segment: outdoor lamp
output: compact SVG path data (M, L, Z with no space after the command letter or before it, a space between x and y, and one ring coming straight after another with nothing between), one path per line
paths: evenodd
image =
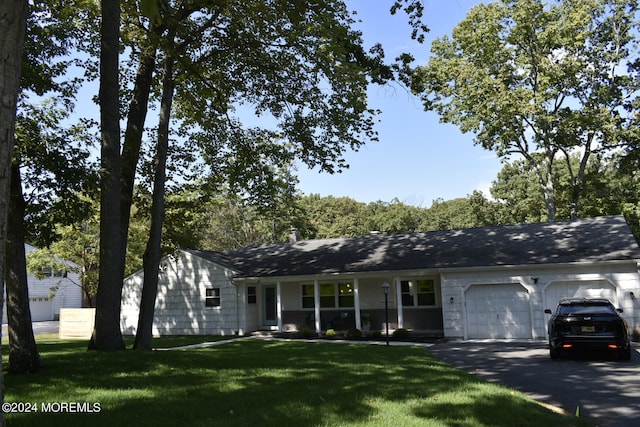
M390 287L390 284L388 282L384 282L382 285L383 291L385 295L388 295Z
M388 347L389 343L389 330L388 309L388 296L390 287L389 283L385 281L382 285L383 290L385 297L385 313L386 335L386 344Z

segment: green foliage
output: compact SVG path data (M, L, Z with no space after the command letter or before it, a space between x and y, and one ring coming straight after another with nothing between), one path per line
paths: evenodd
M336 336L336 331L333 329L329 329L325 332L325 336L329 338L332 338Z
M584 197L585 168L591 155L599 152L603 153L625 144L634 144L637 139L638 95L640 91L639 55L636 29L637 3L606 0L578 2L567 0L545 4L542 0L515 0L478 4L454 29L452 35L436 39L432 45L432 55L427 66L417 68L413 77L413 90L422 96L426 108L435 110L441 115L441 121L458 125L462 131L474 133L476 143L506 159L522 158L535 176L550 220L555 220L556 208L555 191L560 184L553 174L554 164L559 161L566 162L568 175L566 183L570 189L570 217L578 216L580 197ZM580 152L581 158L577 164L572 164L571 156Z
M24 239L40 246L46 246L56 239L55 231L57 225L67 225L79 223L93 214L89 196L96 190L97 174L89 158L90 154L88 144L91 139L87 129L83 125L68 127L61 125L69 118L69 114L55 98L38 105L22 103L17 118L15 133L16 146L13 161L20 165L26 203L25 226L27 234Z
M360 330L356 328L350 328L352 329L348 329L345 333L345 338L350 339L357 339L362 338L363 335L361 330Z
M159 4L158 0L140 0L140 9L143 15L148 18L154 22L160 22L160 17Z
M331 196L323 197L316 195L302 196L299 201L299 205L310 225L310 229L302 230L301 235L307 239L319 238L363 236L375 231L387 234L449 229L501 224L503 222L500 205L487 199L482 193L476 191L468 197L447 201L437 199L430 208L422 208L406 204L396 199L389 203L380 201L366 204L347 197L337 198Z
M312 194L301 198L298 203L308 219L310 228L307 230L300 230L303 236L308 239L317 239L333 237L352 237L367 234L368 230L365 224L367 214L366 211L366 205L347 197L336 198L332 196L324 197Z
M299 335L303 338L312 338L317 337L317 333L314 329L306 327L299 329Z
M627 159L622 152L609 157L591 156L585 168L585 175L583 187L583 195L576 214L580 217L588 217L624 214L636 236L640 236L639 216L640 196L640 175L637 170L628 168L626 163ZM505 164L491 188L491 193L501 208L504 222L511 223L542 222L547 220L543 198L536 182L536 176L523 160ZM553 170L554 179L557 183L557 219L569 219L571 215L571 198L572 188L570 174L565 162L557 162ZM580 162L580 158L576 155L569 158L573 166Z
M396 339L405 339L409 337L409 332L408 330L403 328L401 328L394 330L394 332L392 333L392 337Z

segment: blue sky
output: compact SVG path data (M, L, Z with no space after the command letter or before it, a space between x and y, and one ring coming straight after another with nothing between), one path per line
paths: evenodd
M428 208L434 200L440 198L446 200L467 196L477 189L489 196L488 189L502 167L494 153L473 145L473 135L461 133L455 126L440 123L436 112L425 112L419 101L400 87L371 87L370 92L370 105L383 111L377 129L380 141L368 143L357 152L350 152L345 155L350 168L339 174L322 173L299 166L299 190L305 194L316 193L322 196L346 196L365 203L379 200L389 202L395 198L403 202ZM381 42L388 60L403 52L413 53L417 63L427 63L431 39L450 33L457 23L462 20L477 0L426 0L424 21L430 29L423 46L410 39L411 29L403 12L393 16L388 13L391 1L369 0L349 0L346 5L358 11L358 17L363 22L356 27L362 31L366 46Z

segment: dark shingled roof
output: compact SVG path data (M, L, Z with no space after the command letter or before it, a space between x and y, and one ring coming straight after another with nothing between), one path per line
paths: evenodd
M196 255L231 268L237 272L236 276L245 278L299 276L341 273L354 273L428 269L443 269L492 266L553 264L640 259L640 248L623 216L609 216L573 221L464 229L393 235L374 235L365 237L324 239L246 247L222 253L218 252L189 251Z

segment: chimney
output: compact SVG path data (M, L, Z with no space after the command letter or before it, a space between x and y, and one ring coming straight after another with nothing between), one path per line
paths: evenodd
M289 242L291 243L295 243L299 240L298 231L295 227L291 227L291 232L289 236Z

